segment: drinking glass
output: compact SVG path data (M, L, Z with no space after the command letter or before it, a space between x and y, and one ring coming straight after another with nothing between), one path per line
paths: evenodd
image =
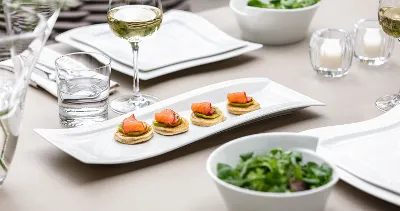
M33 68L46 39L45 37L46 23L45 18L40 14L30 9L6 2L3 2L2 6L4 10L5 19L8 24L8 34L0 36L0 49L9 49L12 60L7 60L0 63L0 155L0 185L4 182L15 151L19 135L21 122L24 106L24 101L32 68Z
M400 15L400 0L380 0L379 4L378 19L382 29L385 33L392 37L399 39L400 35L400 19L398 18ZM377 99L376 104L375 102L377 108L385 112L388 111L400 103L400 93L395 93L397 94L387 95L383 96Z
M150 95L141 94L139 90L139 80L138 75L139 71L138 62L139 45L140 41L153 35L159 28L162 21L163 14L160 0L110 0L109 5L109 9L107 15L108 23L112 32L117 36L128 41L132 47L133 53L133 94L131 95L120 97L111 102L110 106L112 110L118 113L127 113L154 103L160 100L158 98Z
M57 87L58 93L59 115L60 121L64 126L73 127L92 124L97 122L101 122L108 119L108 101L110 85L111 63L111 59L107 56L99 53L81 52L64 55L55 61L57 76ZM97 58L108 62L100 63L96 58Z

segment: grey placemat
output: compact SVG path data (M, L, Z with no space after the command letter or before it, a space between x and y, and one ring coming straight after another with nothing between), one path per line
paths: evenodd
M170 8L181 3L186 1L187 3L187 0L163 0L161 1L162 3L163 8Z
M103 23L107 22L107 18L105 14L91 14L84 18L84 22L85 21L92 23Z
M89 22L69 22L63 21L59 21L55 23L54 29L57 30L69 30L75 28L81 27L84 26L91 25L91 23Z
M187 1L182 1L184 2L177 4L179 5L174 5L173 7L169 8L167 8L167 10L170 9L174 9L181 10L190 11L190 3Z
M100 3L96 4L85 4L79 9L82 10L87 11L91 13L105 13L108 9L109 5L106 3Z
M101 4L107 3L108 5L109 0L80 0L85 4L94 4L103 3Z
M65 11L61 12L58 18L58 20L69 20L74 21L85 18L87 16L90 14L88 11L76 10L78 11Z

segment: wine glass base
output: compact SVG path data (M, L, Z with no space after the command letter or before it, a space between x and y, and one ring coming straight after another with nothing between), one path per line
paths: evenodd
M392 94L394 95L386 95L381 97L377 99L376 103L375 103L377 108L382 111L385 112L389 111L391 109L397 105L400 104L400 95L396 94Z
M115 113L123 114L131 112L144 107L148 106L157 102L161 100L160 99L154 96L143 94L139 95L141 96L131 96L133 95L123 96L118 98L112 101L110 105L112 111L117 112Z

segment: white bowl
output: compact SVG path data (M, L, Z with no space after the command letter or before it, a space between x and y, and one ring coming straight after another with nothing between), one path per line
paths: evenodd
M270 45L280 45L294 43L303 40L307 34L309 26L321 2L308 7L296 9L274 9L260 8L247 6L248 0L230 0L230 8L234 11L237 21L242 32L242 37L248 41Z
M320 211L324 210L325 205L334 185L338 182L338 176L334 165L329 162L315 153L318 142L318 138L309 136L292 133L270 133L268 134L260 134L243 137L225 144L216 149L209 157L207 161L207 170L209 175L213 179L229 210L234 211ZM268 152L276 148L281 148L286 151L287 150L300 151L303 156L303 162L307 162L312 161L318 164L327 163L333 170L332 180L327 184L315 189L292 193L271 193L254 191L234 186L221 180L217 176L217 172L216 168L218 163L225 163L235 167L240 160L239 155L248 152L253 152L256 154Z

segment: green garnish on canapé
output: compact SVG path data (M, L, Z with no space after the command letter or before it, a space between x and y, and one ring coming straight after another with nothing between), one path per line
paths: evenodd
M161 127L176 127L180 125L181 123L182 125L182 120L183 119L179 118L178 122L172 125L170 125L162 123L155 121L153 123L154 126Z
M249 102L247 103L229 103L230 106L237 107L248 107L254 104L254 100L253 99Z
M207 119L213 119L218 118L221 114L220 110L218 108L214 107L213 106L214 110L214 113L211 115L205 115L197 112L193 112L195 116L200 118Z
M151 129L149 128L151 127L147 126L145 131L142 131L130 133L125 133L123 129L122 124L121 123L118 127L118 131L122 133L127 136L134 137L142 135L146 133Z

